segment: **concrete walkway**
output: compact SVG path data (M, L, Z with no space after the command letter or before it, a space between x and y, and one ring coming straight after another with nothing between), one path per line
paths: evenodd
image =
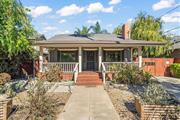
M68 103L65 105L64 112L63 112L58 116L58 120L119 120L119 117L113 106L111 101L108 95L102 86L94 87L76 86L73 91L73 93L69 99Z
M180 103L180 79L171 77L156 77L158 80L163 86L167 91L169 94L173 95L176 101Z

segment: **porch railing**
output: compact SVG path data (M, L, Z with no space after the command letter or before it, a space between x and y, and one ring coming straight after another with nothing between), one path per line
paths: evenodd
M75 62L49 62L44 66L48 67L46 68L48 71L49 68L55 65L59 66L62 70L63 72L67 72L70 73L68 72L73 73L74 71L75 66L76 68L77 63Z
M62 70L63 72L68 73L73 73L73 79L76 84L76 82L78 77L79 69L79 64L75 62L50 62L46 64L44 64L44 69L43 67L44 70L42 71L49 71L47 70L55 65L59 66Z
M112 68L112 66L117 65L129 64L133 64L138 66L138 62L103 62L104 66L105 66L106 72L110 72Z

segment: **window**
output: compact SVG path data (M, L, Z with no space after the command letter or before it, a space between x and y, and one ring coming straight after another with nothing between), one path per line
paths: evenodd
M77 56L78 52L76 51L59 51L58 54L58 61L61 62L76 62L79 60L77 59L78 57L77 58L78 54Z
M122 62L124 58L124 56L123 51L103 51L103 61L106 62Z

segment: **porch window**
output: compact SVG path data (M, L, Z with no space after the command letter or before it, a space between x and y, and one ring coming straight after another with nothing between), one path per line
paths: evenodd
M78 60L78 52L76 51L59 51L58 54L58 61L61 62L77 62Z
M122 62L124 58L124 51L103 51L103 62Z

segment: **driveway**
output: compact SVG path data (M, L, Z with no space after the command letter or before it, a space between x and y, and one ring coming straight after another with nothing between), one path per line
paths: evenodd
M180 79L176 78L168 77L156 77L158 80L163 86L165 88L169 94L173 95L176 101L180 103Z
M69 100L65 106L64 111L58 116L58 120L119 120L119 117L114 107L113 106L111 101L107 93L106 92L103 88L103 86L91 87L80 86L76 86L73 91L73 93L69 99Z

